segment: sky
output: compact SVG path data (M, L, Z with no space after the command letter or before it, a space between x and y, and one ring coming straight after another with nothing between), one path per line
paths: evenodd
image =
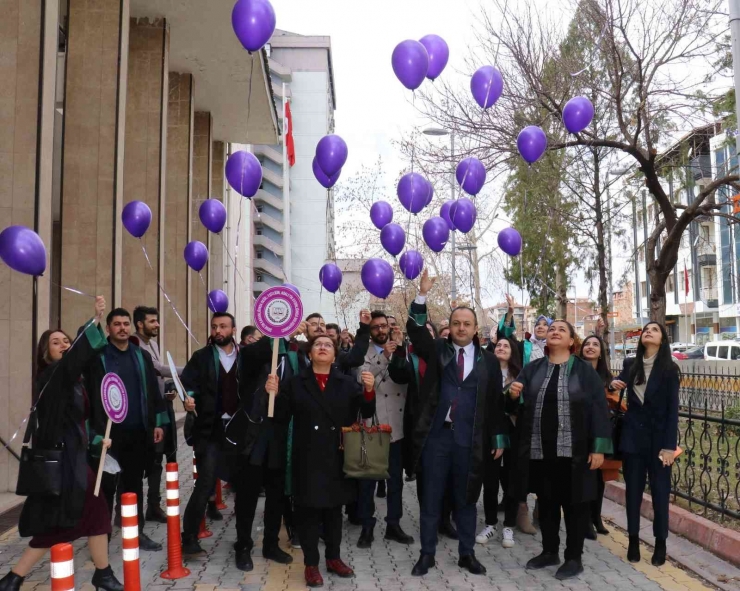
M406 39L418 39L431 32L445 38L450 50L450 60L442 76L454 77L464 84L472 72L467 70L465 58L476 50L473 32L480 9L480 0L378 0L374 2L352 2L345 0L271 0L276 11L278 28L304 35L329 35L331 39L337 101L335 116L336 132L345 139L349 148L349 157L341 175L346 178L355 174L364 166L371 166L382 156L388 195L395 195L395 188L390 185L400 171L408 166L392 143L416 128L423 129L428 123L411 105L412 95L396 78L391 67L391 54L396 44ZM492 288L482 304L487 306L503 301L505 285L501 279L497 288ZM553 19L568 19L560 4L541 0L542 10L552 14ZM580 276L570 295L586 296L589 286ZM522 297L516 289L513 295L517 301L527 303L528 295ZM487 192L488 198L497 200L500 196L495 190ZM512 10L517 2L511 0Z

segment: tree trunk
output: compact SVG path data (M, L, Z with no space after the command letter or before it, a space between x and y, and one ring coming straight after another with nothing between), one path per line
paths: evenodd
M567 307L568 303L567 292L567 283L565 279L565 274L561 264L558 264L556 270L556 290L557 294L556 297L557 303L556 318L563 319L567 319Z
M648 272L651 289L650 299L648 303L650 315L650 320L665 326L666 310L666 297L665 286L669 273L660 273L654 269Z

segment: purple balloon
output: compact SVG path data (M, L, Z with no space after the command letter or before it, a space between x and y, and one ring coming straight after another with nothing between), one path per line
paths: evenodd
M439 36L434 34L423 36L419 41L427 51L429 62L428 70L426 76L429 79L433 81L440 75L448 63L449 55L449 48L444 39Z
M16 225L5 228L0 234L0 258L11 268L22 273L34 276L42 276L46 268L47 255L43 242L36 232L24 226Z
M407 279L412 280L419 276L419 275L423 269L423 257L417 250L408 250L400 257L399 266Z
M405 233L403 229L399 224L393 223L389 223L381 230L380 237L381 243L387 252L388 252L393 256L397 256L402 251L405 244Z
M547 147L547 138L543 130L536 126L527 126L519 134L517 140L518 151L524 160L531 164L537 161L544 153Z
M365 289L377 298L384 299L388 297L392 290L394 281L394 273L392 267L387 261L377 258L370 258L363 266L361 272L361 279Z
M255 52L261 49L270 39L275 29L276 23L275 11L268 0L237 0L232 11L232 26L237 37L245 49L250 52Z
M209 255L206 245L199 241L192 241L187 244L184 250L184 258L189 267L199 273L207 263Z
M472 75L470 85L473 96L479 106L485 109L489 108L495 104L501 95L503 88L503 79L499 70L493 66L487 65L480 68Z
M229 304L228 296L221 290L214 290L208 293L208 307L213 313L220 312L227 312Z
M122 215L122 222L127 231L133 236L140 239L146 232L151 224L152 216L152 212L148 205L141 201L131 201L123 208Z
M244 151L236 151L228 159L225 169L227 180L232 188L238 193L243 196L249 198L253 197L259 189L262 182L262 167L259 161L252 153Z
M450 210L451 206L455 203L455 200L447 200L441 207L440 211L440 215L447 223L450 230L454 230L456 229L450 217Z
M429 219L424 223L422 232L425 243L435 252L441 252L444 248L449 238L450 229L446 221L438 215Z
M326 263L321 268L319 274L319 278L323 288L332 293L334 293L339 290L342 282L342 273L340 268L334 263Z
M516 229L509 227L500 232L497 239L499 247L507 254L510 256L516 256L521 252L522 244L522 239L520 234Z
M335 134L331 134L323 137L318 143L316 149L316 160L321 170L330 178L339 173L346 162L348 155L348 148L346 142L339 136Z
M585 130L590 124L594 116L594 106L588 98L582 96L578 96L571 99L567 102L563 110L563 123L570 133L575 134Z
M406 173L400 180L397 187L397 193L399 200L405 209L415 214L421 211L427 203L427 199L429 191L429 187L428 183L424 177L417 173Z
M428 186L428 192L426 197L424 206L426 207L432 201L434 193L434 188L431 182L427 179L425 179L425 181Z
M466 193L473 195L477 195L484 185L486 178L486 170L482 163L477 158L469 157L462 160L458 165L456 169L456 179Z
M429 67L429 56L425 47L422 43L412 40L405 40L398 44L395 48L392 55L392 66L395 74L404 86L410 90L414 90L420 86L427 75Z
M464 233L470 232L476 220L477 214L475 206L471 200L466 198L460 198L453 203L450 208L450 218L456 229Z
M300 292L297 286L287 282L283 282L283 287L285 287L293 291L300 297Z
M332 188L335 184L339 178L341 173L341 169L337 173L330 177L326 175L318 164L316 157L314 157L312 164L313 173L318 182L324 187L328 189Z
M384 201L378 201L371 206L370 215L371 220L375 227L381 230L393 220L393 211L391 205Z
M199 216L202 223L209 231L217 234L221 232L226 223L227 213L225 208L222 202L216 199L211 199L204 200L199 209Z

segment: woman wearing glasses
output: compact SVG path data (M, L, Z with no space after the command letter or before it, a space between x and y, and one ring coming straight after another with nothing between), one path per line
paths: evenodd
M371 373L363 371L361 384L332 365L338 356L337 345L328 335L318 335L309 339L307 353L311 365L280 386L277 376L270 374L254 415L266 415L267 403L266 392L279 392L275 400L274 421L286 423L293 419L292 473L293 492L298 524L298 533L304 556L306 584L311 587L323 586L323 579L319 570L319 534L323 525L327 571L342 577L354 577L354 571L342 561L339 554L342 531L342 506L354 502L357 494L357 481L345 478L343 469L344 457L341 445L341 428L351 426L357 419L359 411L366 418L372 417L375 411L374 379Z

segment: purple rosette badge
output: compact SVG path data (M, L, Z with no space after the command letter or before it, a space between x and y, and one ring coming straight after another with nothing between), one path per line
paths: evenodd
M103 378L101 385L101 396L104 409L106 413L112 422L119 423L123 422L127 415L128 409L128 400L125 387L120 377L113 373L107 373Z
M300 326L303 315L303 307L301 299L296 292L285 286L270 287L260 294L255 302L254 311L254 324L263 334L271 338L284 338L290 336Z

